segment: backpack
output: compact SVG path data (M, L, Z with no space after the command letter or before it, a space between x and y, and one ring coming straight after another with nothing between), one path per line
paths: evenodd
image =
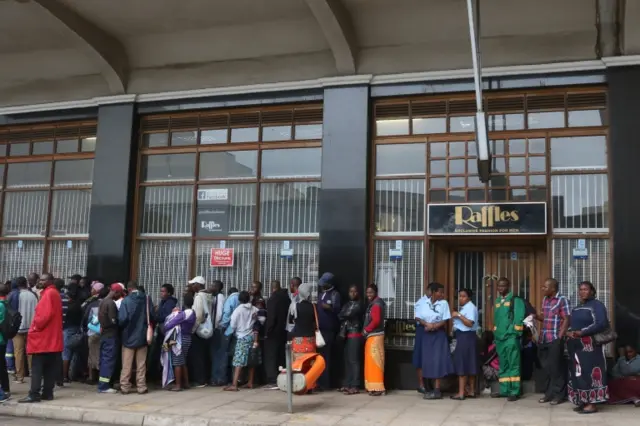
M22 321L22 316L19 311L17 311L10 307L8 303L4 302L5 310L4 319L0 325L0 332L3 336L6 341L14 338L17 334L20 328Z
M524 318L526 318L531 315L536 315L536 311L532 304L526 299L519 296L513 296L512 299L514 300L518 299L522 300L525 305L525 314ZM509 308L509 317L513 319L514 311L514 307L515 303L511 303L510 307Z

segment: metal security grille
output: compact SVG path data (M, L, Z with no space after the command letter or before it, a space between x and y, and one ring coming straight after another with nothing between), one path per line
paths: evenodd
M300 277L303 283L309 283L313 286L312 294L315 301L317 295L318 265L319 244L318 241L305 240L288 241L289 249L293 251L292 256L288 257L288 252L283 253L282 251L287 243L284 241L269 241L261 240L259 243L259 276L266 290L268 287L268 283L273 280L279 280L284 288L288 288L289 280L294 277Z
M140 235L165 235L178 236L191 234L191 228L193 201L193 186L169 186L167 187L148 187L142 188L142 196L143 204L140 231Z
M87 266L88 246L88 241L68 241L51 241L49 244L49 251L48 266L46 269L56 277L60 277L64 279L74 274L85 275Z
M408 180L376 180L375 205L375 231L379 234L385 233L402 234L424 234L425 198L425 179L410 179Z
M210 266L211 248L221 248L223 241L196 241L196 266L195 275L202 275L209 284L214 280L219 280L224 283L224 287L227 291L231 287L237 287L240 291L249 290L253 279L253 245L254 241L232 240L226 240L223 247L229 249L234 249L234 263L232 267L218 267L214 268Z
M188 273L190 256L190 242L186 240L146 240L140 242L138 262L138 283L144 287L150 295L154 297L158 294L163 283L171 283L175 288L175 296L180 298L183 293L187 283L190 278Z
M585 246L588 251L588 257L584 259L575 259L572 250L578 247L578 239L553 239L553 276L559 281L560 293L569 298L572 308L579 302L578 291L579 283L583 281L589 281L595 286L597 293L596 297L608 307L610 313L612 306L611 301L612 293L610 271L610 252L609 239L586 239Z
M27 192L9 192L5 194L3 229L3 236L27 237L28 236L42 236L46 235L47 212L48 209L49 191L31 191Z
M42 271L44 254L44 241L26 240L20 240L18 241L4 241L0 242L0 275L5 279L9 279L20 276L25 276L30 273Z
M200 185L197 189L202 190L224 189L228 190L228 212L227 210L229 233L231 235L252 235L255 231L255 217L257 212L256 203L256 184L249 184L215 185Z
M424 258L423 241L409 240L402 241L402 260L390 260L389 249L396 249L396 241L382 240L376 240L374 246L373 281L378 287L379 295L387 303L386 317L397 319L415 319L414 310L415 303L422 295L424 286L423 277ZM393 346L406 347L412 347L414 338L405 336L387 337L387 343Z
M268 235L293 234L303 235L318 234L318 197L320 190L320 182L278 182L278 183L261 184L261 235Z
M89 222L91 202L91 190L58 190L52 192L53 198L52 202L50 232L51 236L80 236L87 235L89 231Z
M607 233L609 226L609 206L608 179L606 174L585 174L583 175L552 175L551 180L553 219L554 232L594 232Z
M478 323L484 325L485 293L485 284L484 277L488 274L486 269L485 252L457 252L455 259L455 269L454 274L456 287L455 288L454 300L451 305L452 309L458 309L457 296L459 291L463 289L470 289L473 293L472 301L478 309L479 318Z

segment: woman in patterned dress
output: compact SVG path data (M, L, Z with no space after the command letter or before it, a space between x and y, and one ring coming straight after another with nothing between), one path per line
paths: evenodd
M380 396L385 394L386 390L384 384L384 366L385 362L384 339L384 321L386 304L382 299L378 297L378 289L375 284L371 284L366 288L366 293L369 304L366 311L363 331L366 340L365 347L364 374L365 372L365 387L371 396Z

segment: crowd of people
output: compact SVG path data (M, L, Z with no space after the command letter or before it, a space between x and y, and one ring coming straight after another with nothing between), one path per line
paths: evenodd
M364 301L356 285L349 287L348 300L343 303L331 273L324 273L318 282L317 302L312 302L312 285L294 276L286 289L277 281L271 281L268 297L263 296L262 282L255 281L247 292L231 286L226 293L222 281L208 283L201 275L189 280L179 301L171 284L162 285L157 304L136 281L107 285L75 274L67 283L48 274L33 274L0 284L0 363L0 402L10 398L10 373L16 383L23 383L26 376L31 375L29 394L18 402L31 403L53 399L54 388L73 380L96 385L100 394L148 393L147 380L158 382L164 390L179 392L192 387L218 386L231 393L261 385L265 388L287 390L289 384L284 373L286 343L291 342L293 378L292 389L297 395L333 389L336 369L342 371L340 393L356 395L362 387L372 396L385 395L385 303L374 283L367 286ZM594 285L586 281L579 284L579 303L571 309L567 298L559 293L558 281L551 279L544 281L542 308L537 312L527 301L513 294L508 278L497 281L497 296L492 315L493 331L485 330L479 340L479 318L471 289L459 290L457 309L450 309L443 284L430 283L425 295L415 303L416 332L413 359L419 384L418 390L426 400L442 399L442 381L451 374L458 377L457 391L451 399L477 398L480 387L477 378L484 379L486 389L497 385L491 396L516 401L521 393L528 350L537 347L536 360L547 375L546 389L539 403L556 405L570 399L579 414L596 413L598 403L640 403L640 357L633 346L625 347L608 378L604 346L614 341L605 306L596 297Z

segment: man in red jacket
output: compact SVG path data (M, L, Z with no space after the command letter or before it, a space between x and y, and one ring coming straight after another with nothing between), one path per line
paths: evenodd
M59 365L57 360L63 349L63 338L62 325L63 315L61 297L54 285L54 277L49 273L44 273L40 279L43 289L40 296L40 300L36 307L32 323L29 332L29 338L27 342L27 353L32 356L32 363L31 382L29 396L18 401L22 403L34 403L43 400L53 400L53 390ZM42 396L40 393L42 385Z

